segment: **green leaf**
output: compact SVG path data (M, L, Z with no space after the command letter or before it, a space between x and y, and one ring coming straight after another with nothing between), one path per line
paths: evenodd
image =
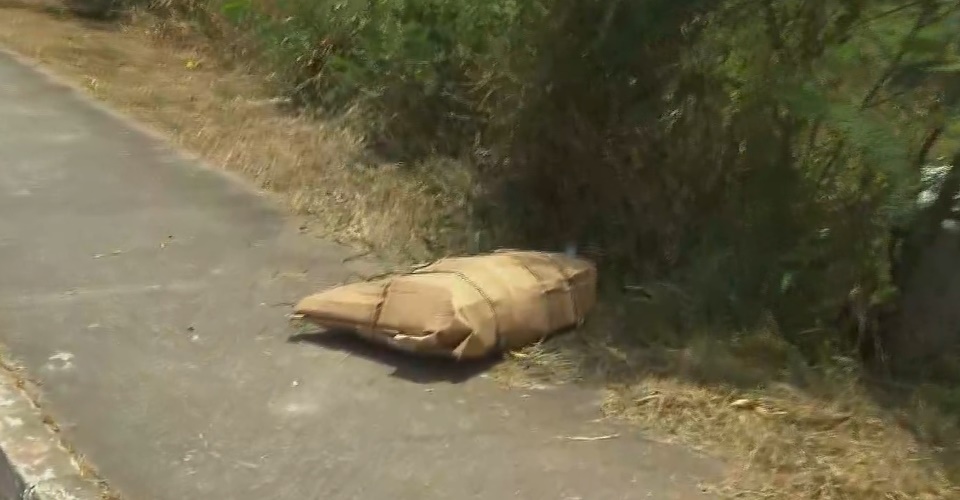
M953 62L939 65L928 68L928 71L935 72L951 73L955 73L960 72L960 61L955 61L957 62Z
M220 10L221 14L234 24L240 24L251 12L251 0L231 0L221 6Z

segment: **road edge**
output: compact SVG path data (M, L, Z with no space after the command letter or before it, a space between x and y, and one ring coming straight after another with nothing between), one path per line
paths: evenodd
M135 115L92 93L66 75L58 73L40 60L18 51L10 47L0 44L0 56L4 56L38 74L48 82L76 96L101 113L155 142L159 146L182 159L200 168L225 178L232 186L253 194L269 203L270 207L288 216L297 216L289 208L288 203L278 194L260 185L252 178L223 165L213 162L199 153L193 151L178 143L169 133L146 121L142 121Z
M64 444L56 427L37 405L25 389L26 382L13 370L4 365L0 377L0 499L19 500L101 500L114 497L101 481L93 479L83 472L81 465L71 451Z

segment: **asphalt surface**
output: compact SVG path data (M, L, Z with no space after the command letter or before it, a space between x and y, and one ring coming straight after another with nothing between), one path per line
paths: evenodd
M248 186L185 157L154 136L8 56L0 55L0 342L42 383L44 403L77 449L89 458L109 483L129 500L254 499L298 500L621 499L704 499L698 483L719 473L719 464L683 449L646 440L630 429L598 421L597 393L578 389L504 390L482 376L484 366L424 362L371 347L347 337L294 337L286 318L291 304L303 294L342 280L365 263L344 262L347 250L301 233L298 222ZM616 433L620 436L595 442L567 438Z

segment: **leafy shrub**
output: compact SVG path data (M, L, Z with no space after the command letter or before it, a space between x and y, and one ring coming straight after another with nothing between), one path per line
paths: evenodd
M204 3L169 0L167 6L197 18L204 30L262 58L272 70L276 86L306 108L327 114L359 113L367 125L371 144L411 165L430 157L448 157L477 174L478 217L495 243L553 247L576 240L601 262L610 283L625 284L664 278L679 282L699 298L701 316L743 323L757 320L755 312L772 312L795 342L814 344L836 340L799 333L821 330L856 288L879 297L892 285L889 274L891 230L915 222L922 163L952 136L945 126L954 112L958 16L955 2L924 0L902 5L882 0L724 0L487 0L214 0Z

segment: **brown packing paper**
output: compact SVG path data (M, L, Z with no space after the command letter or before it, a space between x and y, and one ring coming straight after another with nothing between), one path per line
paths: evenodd
M452 356L459 359L483 357L497 350L518 348L538 341L557 331L577 325L594 305L596 298L596 270L591 262L560 254L526 251L500 251L486 255L443 259L410 272L368 282L339 286L305 298L296 306L296 313L325 328L343 328L355 331L362 336L406 351Z

